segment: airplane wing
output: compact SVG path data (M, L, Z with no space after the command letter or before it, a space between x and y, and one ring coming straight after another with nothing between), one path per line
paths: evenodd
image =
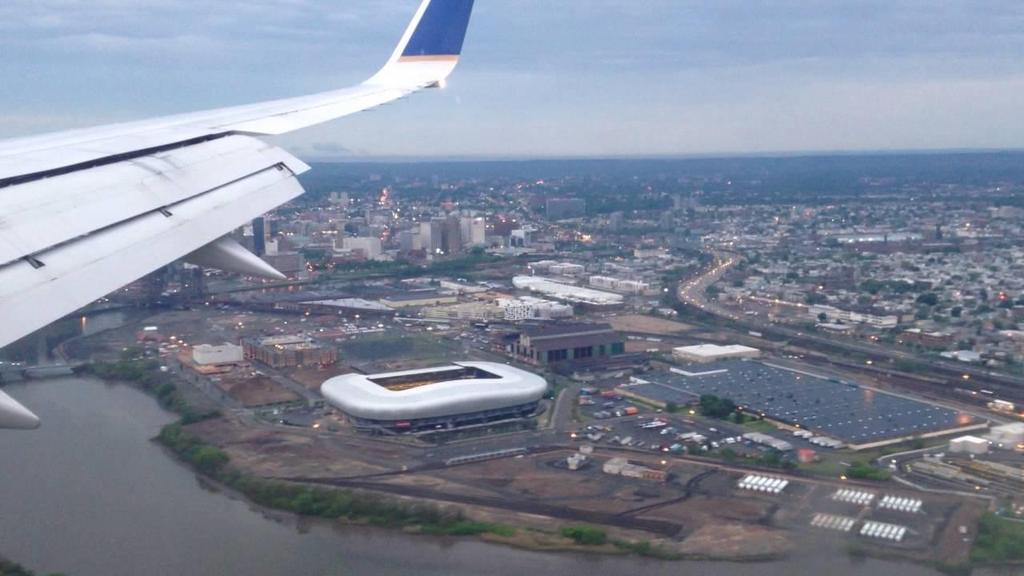
M224 235L249 221L304 193L296 177L310 168L284 150L261 141L256 136L282 134L379 106L427 88L441 87L459 60L474 0L423 0L390 59L376 74L358 86L307 96L142 121L0 141L0 348L177 259L273 277L280 274ZM36 417L0 391L0 427L32 428L39 425Z

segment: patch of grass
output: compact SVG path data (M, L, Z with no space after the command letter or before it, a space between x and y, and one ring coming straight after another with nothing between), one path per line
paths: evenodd
M982 563L995 563L1024 562L1024 523L1016 522L1002 518L992 513L985 513L978 522L978 534L971 552L972 561Z
M837 478L845 473L847 467L836 461L830 460L823 460L819 462L805 463L798 464L798 469L815 475Z
M779 429L768 421L758 419L760 420L751 420L744 423L743 427L752 431L770 434L779 432Z
M846 469L846 475L850 478L877 481L886 481L890 479L892 475L889 470L874 467L864 462L859 461L854 463Z
M648 541L639 541L631 542L616 540L611 543L621 550L636 555L664 560L677 560L683 557L679 554L668 550L663 547L654 545Z
M437 535L460 536L468 536L486 534L492 534L505 537L511 537L515 535L516 531L514 527L499 524L478 522L467 520L462 520L446 525L437 525L427 526L422 529L423 533Z
M607 543L607 535L605 531L597 527L578 525L580 526L565 526L560 531L561 535L572 540L578 544L589 546L600 546Z

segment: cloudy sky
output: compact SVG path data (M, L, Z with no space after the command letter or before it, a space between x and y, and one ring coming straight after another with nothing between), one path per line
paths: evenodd
M905 149L1024 148L1024 3L1017 0L770 0L478 0L462 61L446 90L425 93L398 104L288 136L281 140L305 157L494 157L664 155ZM373 72L389 54L419 0L0 0L0 136L12 136L296 95L354 84Z

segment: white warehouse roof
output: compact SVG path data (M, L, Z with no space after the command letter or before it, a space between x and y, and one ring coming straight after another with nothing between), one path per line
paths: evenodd
M346 414L367 420L396 421L435 418L517 406L539 401L547 389L547 381L539 376L504 364L488 362L462 362L447 366L375 375L350 374L334 377L321 384L321 392L329 403ZM456 369L461 367L477 369L492 374L495 378L476 378L441 381L403 390L391 390L375 383L374 379L421 375L428 378L430 374Z
M539 276L514 276L513 285L518 289L531 291L569 302L603 306L616 305L623 303L623 296L611 293L558 282Z
M760 350L756 348L740 345L728 345L703 344L699 345L679 347L672 349L675 356L702 361L707 361L725 358L748 357L755 357L760 354Z

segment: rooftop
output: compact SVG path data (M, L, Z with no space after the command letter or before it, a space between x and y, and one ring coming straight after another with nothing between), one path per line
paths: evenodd
M303 304L342 308L357 309L362 309L378 311L390 311L393 309L383 304L360 298L344 298L342 299L337 299L323 300L303 302Z
M711 357L758 353L760 351L756 348L740 345L730 345L703 344L698 345L679 347L673 350L689 355L703 357Z

